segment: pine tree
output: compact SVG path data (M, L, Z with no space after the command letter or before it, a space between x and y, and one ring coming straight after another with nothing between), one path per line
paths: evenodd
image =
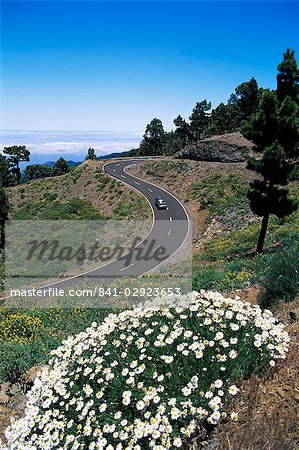
M239 85L235 90L237 105L239 109L240 117L241 121L248 119L251 115L257 111L259 105L260 95L258 84L255 78L251 78L248 82L244 82Z
M0 187L0 250L4 249L5 243L5 221L6 221L8 217L9 207L9 202L4 188L1 184Z
M149 155L153 156L162 155L165 153L165 133L161 119L154 118L146 127L145 133L143 136L143 140L140 145L141 155Z
M44 164L34 164L32 165L28 165L25 170L24 173L24 178L27 180L32 180L42 178L50 177L55 175L55 173L54 169Z
M234 131L232 125L232 117L231 112L229 106L221 102L216 108L212 110L211 117L211 122L205 131L204 136L210 136L218 134L220 135Z
M264 149L278 139L278 123L279 103L275 92L265 91L260 102L259 109L248 121L244 123L241 129L244 136L254 142L256 151L262 153Z
M195 142L199 141L203 133L207 127L210 121L210 116L207 112L211 110L211 102L207 102L207 100L205 100L196 103L189 118L190 122L190 130L192 134L193 141Z
M27 146L12 146L8 147L4 147L4 148L3 152L8 155L8 161L9 163L12 167L11 172L16 176L17 184L20 184L21 180L21 171L19 165L20 162L24 161L29 162L30 160L30 151L25 147Z
M298 205L290 196L287 186L291 174L298 165L299 117L299 108L297 92L298 88L297 65L293 61L291 70L283 70L283 77L277 77L278 84L276 92L265 91L262 96L259 109L244 125L242 129L244 136L254 142L256 151L260 153L261 157L249 159L248 168L261 175L262 179L251 181L248 195L252 211L262 218L257 247L257 252L262 253L270 215L275 215L280 218L290 215L297 209ZM294 52L288 50L284 56L284 61L277 67L280 71L285 67L284 62L288 54L294 58Z
M280 102L282 103L284 99L288 96L294 101L298 102L298 97L299 93L298 88L299 76L299 72L296 61L295 56L295 51L288 48L283 56L283 61L278 65L277 86L277 95Z
M86 156L85 160L96 160L97 158L95 151L95 149L93 148L89 148Z
M8 186L12 180L11 179L10 169L10 165L7 158L4 155L0 154L0 185L3 186Z
M173 121L173 122L176 127L175 134L181 139L183 147L185 147L189 139L191 138L192 134L190 128L190 126L185 119L183 119L181 115L178 115Z
M61 156L56 162L54 166L54 170L56 175L62 175L68 172L69 172L69 167L67 161L62 157Z
M260 254L263 250L264 242L267 230L270 214L276 215L277 217L281 218L291 214L297 209L297 203L289 195L288 189L285 187L288 183L289 177L294 168L294 164L287 161L286 154L282 146L276 140L272 145L264 149L263 156L260 160L253 159L248 161L248 168L259 174L263 177L262 180L255 180L250 183L250 187L248 194L252 211L257 215L262 217L261 227L258 240L257 251Z

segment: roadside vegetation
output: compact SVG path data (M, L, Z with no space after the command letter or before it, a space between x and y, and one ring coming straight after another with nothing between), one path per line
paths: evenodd
M23 185L8 188L7 192L10 203L10 217L14 219L40 219L44 220L61 219L117 219L121 218L138 219L150 218L150 209L145 199L137 194L133 190L125 188L123 184L106 175L101 168L103 163L95 161L86 162L63 175L44 179L35 180Z
M47 201L27 202L22 203L18 210L11 217L16 220L30 220L34 219L41 220L60 220L63 216L63 220L80 220L105 219L105 216L96 211L96 209L92 206L91 202L85 201L77 197L74 197L68 201L62 202L54 199L51 203L51 196L46 196Z
M271 218L269 224L269 231L266 241L266 251L260 255L255 252L256 243L260 225L259 218L251 214L249 202L244 195L247 189L246 183L235 175L219 176L214 174L207 178L195 183L192 196L198 199L201 207L208 208L210 213L207 229L203 238L199 243L198 248L194 256L194 282L195 288L216 289L227 291L244 288L263 283L264 275L268 271L275 254L280 254L281 251L290 252L294 251L299 231L299 215L298 211L289 217L283 219ZM294 199L299 200L298 189L298 182L290 189Z
M253 214L247 196L248 184L252 179L252 174L242 165L228 165L217 163L210 164L193 161L147 161L131 172L172 190L186 205L193 222L195 235L193 259L193 285L195 289L215 289L227 292L237 289L249 288L264 283L265 277L272 265L282 252L296 253L296 244L298 240L299 226L299 214L298 210L288 217L279 219L271 216L264 254L256 254L256 247L260 224L260 218ZM290 185L290 194L295 200L299 201L299 181L292 181Z
M0 310L1 317L0 322L0 382L8 381L14 383L18 382L22 374L29 369L34 366L47 363L49 359L51 350L60 345L60 343L70 335L76 334L78 330L82 330L88 327L92 321L96 321L101 322L107 314L107 310L101 309L57 308L6 309L2 307Z
M43 448L47 445L58 447L69 441L80 448L100 446L109 448L178 448L187 443L189 438L199 432L203 432L209 424L215 425L229 414L232 420L237 420L237 414L229 409L228 403L239 391L235 382L256 372L284 357L288 347L289 338L282 325L276 323L272 314L231 299L226 299L217 293L197 295L185 308L128 310L116 315L110 314L101 326L94 322L85 332L67 339L52 355L48 368L44 369L38 377L38 381L29 395L30 408L20 422L14 422L6 434L9 449L34 446ZM54 432L59 428L54 411L57 407L64 427L59 433Z
M229 419L236 422L238 416L231 404L245 378L262 375L270 366L274 372L279 359L284 360L289 346L289 335L268 309L263 312L258 305L224 297L253 288L259 290L252 302L279 312L280 306L294 301L299 292L298 237L299 233L298 130L298 71L293 52L288 50L279 66L277 90L272 92L259 88L254 78L239 86L226 105L220 105L209 114L211 106L207 100L197 103L188 122L179 116L175 119L176 131L166 135L160 120L154 119L147 127L141 146L134 154L170 154L173 149L213 133L241 129L255 144L255 157L250 159L247 167L168 160L146 162L132 171L171 190L186 203L196 228L193 259L193 289L200 292L187 308L126 310L114 315L112 309L2 309L0 328L0 381L18 382L23 372L35 365L46 365L30 395L30 408L21 422L14 422L7 433L8 449L31 447L43 448L50 442L57 447L72 441L76 448L93 448L97 445L121 449L125 447L162 449L188 446L191 439L203 436L216 425ZM33 181L27 184L7 188L11 217L21 219L77 219L150 217L144 199L103 173L93 150L89 148L85 164L58 177ZM299 314L288 309L290 323L296 329ZM55 408L63 419L63 431L55 433L57 428ZM292 388L296 392L298 384L298 372ZM17 162L15 166L16 181L20 181Z

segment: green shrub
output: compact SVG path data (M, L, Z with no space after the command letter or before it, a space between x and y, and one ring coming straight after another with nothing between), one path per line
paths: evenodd
M209 290L217 289L221 290L225 290L225 276L223 272L215 267L216 266L209 264L204 265L206 266L196 267L193 268L193 289L198 290L202 289Z
M148 208L146 201L143 197L136 197L132 195L131 199L125 203L122 201L120 201L114 210L114 215L116 220L122 219L129 216L132 216L135 211L139 211L139 213L145 213L147 208Z
M55 201L50 204L44 201L24 203L19 209L19 210L13 213L13 219L22 220L30 220L34 219L45 220L57 220L61 219L65 220L69 219L70 220L83 219L87 220L98 219L104 219L103 215L96 211L92 204L89 202L76 197L75 197L65 202Z
M36 365L37 361L43 361L45 357L45 353L41 345L40 345L35 342L31 342L21 345L18 343L11 341L6 342L2 342L0 346L0 381L8 381L14 383L19 381L21 375L26 371L35 365Z
M193 289L197 290L202 289L211 290L230 291L249 287L258 282L260 278L260 274L263 273L263 269L265 264L264 257L259 255L254 258L250 259L235 258L237 259L228 262L222 261L209 263L199 266L193 266Z
M70 172L70 173L72 177L73 183L75 184L81 176L85 169L85 166L78 168L74 168L74 170Z
M23 313L19 311L16 312L12 311L11 314L5 314L0 320L0 340L10 341L22 344L28 342L33 341L37 333L39 333L42 323L40 319Z
M247 253L255 250L259 227L259 223L254 223L247 227L233 232L224 236L214 238L205 242L203 250L197 257L205 260L214 261L225 259L231 260L238 256L243 256Z
M46 201L51 201L49 202L56 200L58 196L57 193L53 192L49 193L48 192L43 195L45 196L43 196Z
M4 280L5 274L4 257L4 252L2 251L0 251L0 292L4 290Z
M280 301L292 301L299 293L299 242L298 235L294 234L282 241L283 248L270 258L269 265L261 282L263 289L260 299L261 304L266 307L275 305Z
M225 299L220 293L200 293L192 298L185 308L155 309L151 300L150 307L124 311L117 315L110 314L101 325L94 322L82 333L65 341L60 348L53 352L47 368L41 371L32 390L28 395L30 406L21 420L13 422L7 433L7 449L43 448L64 448L66 442L71 442L72 448L93 449L99 448L162 449L184 448L188 438L208 423L215 425L230 412L229 402L239 391L234 382L275 364L276 359L285 358L288 348L289 338L282 324L278 323L270 312L233 299ZM48 432L49 424L54 426L58 433ZM232 420L236 420L237 414L231 413Z

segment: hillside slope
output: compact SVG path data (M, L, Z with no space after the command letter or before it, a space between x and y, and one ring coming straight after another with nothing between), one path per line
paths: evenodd
M248 182L256 177L254 173L246 169L244 164L227 164L165 159L158 161L147 161L142 164L130 169L131 173L168 189L184 202L192 220L193 236L193 288L198 289L215 289L223 291L230 291L236 289L243 289L258 284L268 266L272 250L285 241L292 248L295 237L299 231L299 210L283 220L279 220L275 217L271 216L266 242L266 246L270 251L262 255L255 255L255 249L261 220L251 212L249 202L247 198ZM299 199L298 182L292 182L290 186L293 197Z
M105 174L102 170L104 162L94 161L87 161L65 175L41 179L22 185L9 188L8 193L11 206L11 218L16 219L79 219L102 218L120 219L124 218L137 219L151 218L151 212L147 202L140 194ZM93 218L90 213L94 214Z

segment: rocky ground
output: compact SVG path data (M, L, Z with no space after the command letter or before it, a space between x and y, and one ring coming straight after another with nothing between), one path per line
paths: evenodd
M6 383L0 384L0 439L4 437L4 432L9 424L12 417L16 418L20 418L25 411L26 401L26 393L32 386L35 378L40 369L38 366L31 369L23 375L17 384Z
M204 139L195 144L188 145L186 148L176 153L175 157L181 159L188 159L200 161L208 161L229 163L236 162L243 162L247 160L253 148L253 144L247 140L238 132L236 132Z

